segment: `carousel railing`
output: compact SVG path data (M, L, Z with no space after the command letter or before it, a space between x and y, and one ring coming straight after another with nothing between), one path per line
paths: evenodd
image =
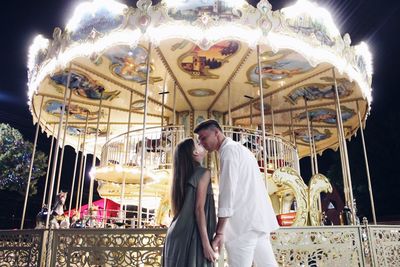
M122 134L111 139L103 146L101 154L101 160L100 167L104 167L108 165L135 166L141 166L141 156L142 148L144 147L145 151L144 166L150 169L167 168L172 164L172 158L173 150L178 142L184 138L184 133L183 126L175 125L177 126L154 127L146 129L144 135L145 139L144 146L143 146L143 130L141 129L135 130Z
M42 243L44 231L42 230L21 230L15 231L0 231L0 266L33 266L40 266L40 260L42 248Z
M45 266L38 264L42 246L51 250L46 253L51 256L46 266L161 266L161 257L166 230L161 228L123 229L89 229L63 229L51 230L51 238L47 246L42 245L42 236L46 231L35 230L29 231L0 231L0 266ZM271 241L279 266L362 266L391 267L400 266L400 226L379 226L358 225L354 226L325 226L321 227L283 228L271 234ZM226 266L226 253L221 253L217 266Z
M374 225L372 226L367 226L367 235L369 239L371 250L372 260L376 266L400 266L400 227Z
M83 223L81 227L88 228L139 228L138 223L139 212L130 210L121 210L107 209L105 210L101 209L98 214L92 215L87 211L82 215L82 219ZM156 228L155 219L155 209L147 209L143 208L142 214L141 227L152 228Z
M267 133L265 136L266 146L266 155L267 171L272 172L276 169L283 167L292 167L300 173L299 166L299 159L297 150L294 144L287 141L283 137ZM230 137L235 141L239 142L248 148L255 156L262 167L263 165L263 147L262 132L259 130L249 129L236 126L223 126L223 130L226 136Z
M149 169L170 168L172 161L172 155L174 147L185 137L184 126L172 126L146 128L145 135L145 152L144 166ZM122 134L111 139L104 145L102 150L100 167L104 167L110 165L133 166L140 166L141 162L141 157L143 130L139 129ZM292 167L299 172L299 160L297 150L295 146L280 136L266 134L265 138L266 142L266 154L267 170L272 171L281 167ZM250 129L234 126L223 126L224 133L235 141L239 142L245 146L255 155L261 166L263 165L263 145L262 132L258 130Z

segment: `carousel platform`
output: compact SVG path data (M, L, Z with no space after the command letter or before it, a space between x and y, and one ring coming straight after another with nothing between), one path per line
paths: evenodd
M145 229L74 229L40 230L30 230L0 231L0 266L7 266L161 266L161 256L166 230L162 228L147 228ZM280 266L400 266L400 226L364 225L354 226L335 226L292 228L282 228L270 236L276 257ZM221 253L217 266L226 266L226 255ZM45 244L43 240L49 240Z

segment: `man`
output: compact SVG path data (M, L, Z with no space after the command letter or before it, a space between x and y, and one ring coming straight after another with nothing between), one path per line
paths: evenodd
M221 168L220 173L218 211L218 220L216 234L212 242L213 248L219 250L224 242L228 255L229 267L251 267L253 260L256 266L263 267L278 266L274 256L272 248L269 240L269 233L279 228L273 209L270 202L263 178L256 160L254 156L247 148L224 135L217 121L213 120L206 120L197 125L194 132L198 134L199 140L202 146L210 152L218 150Z

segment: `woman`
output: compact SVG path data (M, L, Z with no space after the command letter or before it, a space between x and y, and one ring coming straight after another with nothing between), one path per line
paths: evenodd
M214 235L216 224L215 206L211 184L211 178L210 171L200 165L206 154L205 148L195 143L193 139L186 139L177 145L174 157L174 170L172 188L171 206L174 218L168 230L164 246L162 265L165 267L186 267L213 266L213 263L216 259L216 255L210 243Z

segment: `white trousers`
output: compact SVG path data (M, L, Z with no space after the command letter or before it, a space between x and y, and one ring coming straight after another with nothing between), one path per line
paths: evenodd
M225 242L225 247L227 252L228 260L229 267L251 267L254 260L254 266L259 267L277 267L278 265L275 258L271 244L269 239L269 235L265 233L254 231L250 231L241 235L235 239L231 241Z

